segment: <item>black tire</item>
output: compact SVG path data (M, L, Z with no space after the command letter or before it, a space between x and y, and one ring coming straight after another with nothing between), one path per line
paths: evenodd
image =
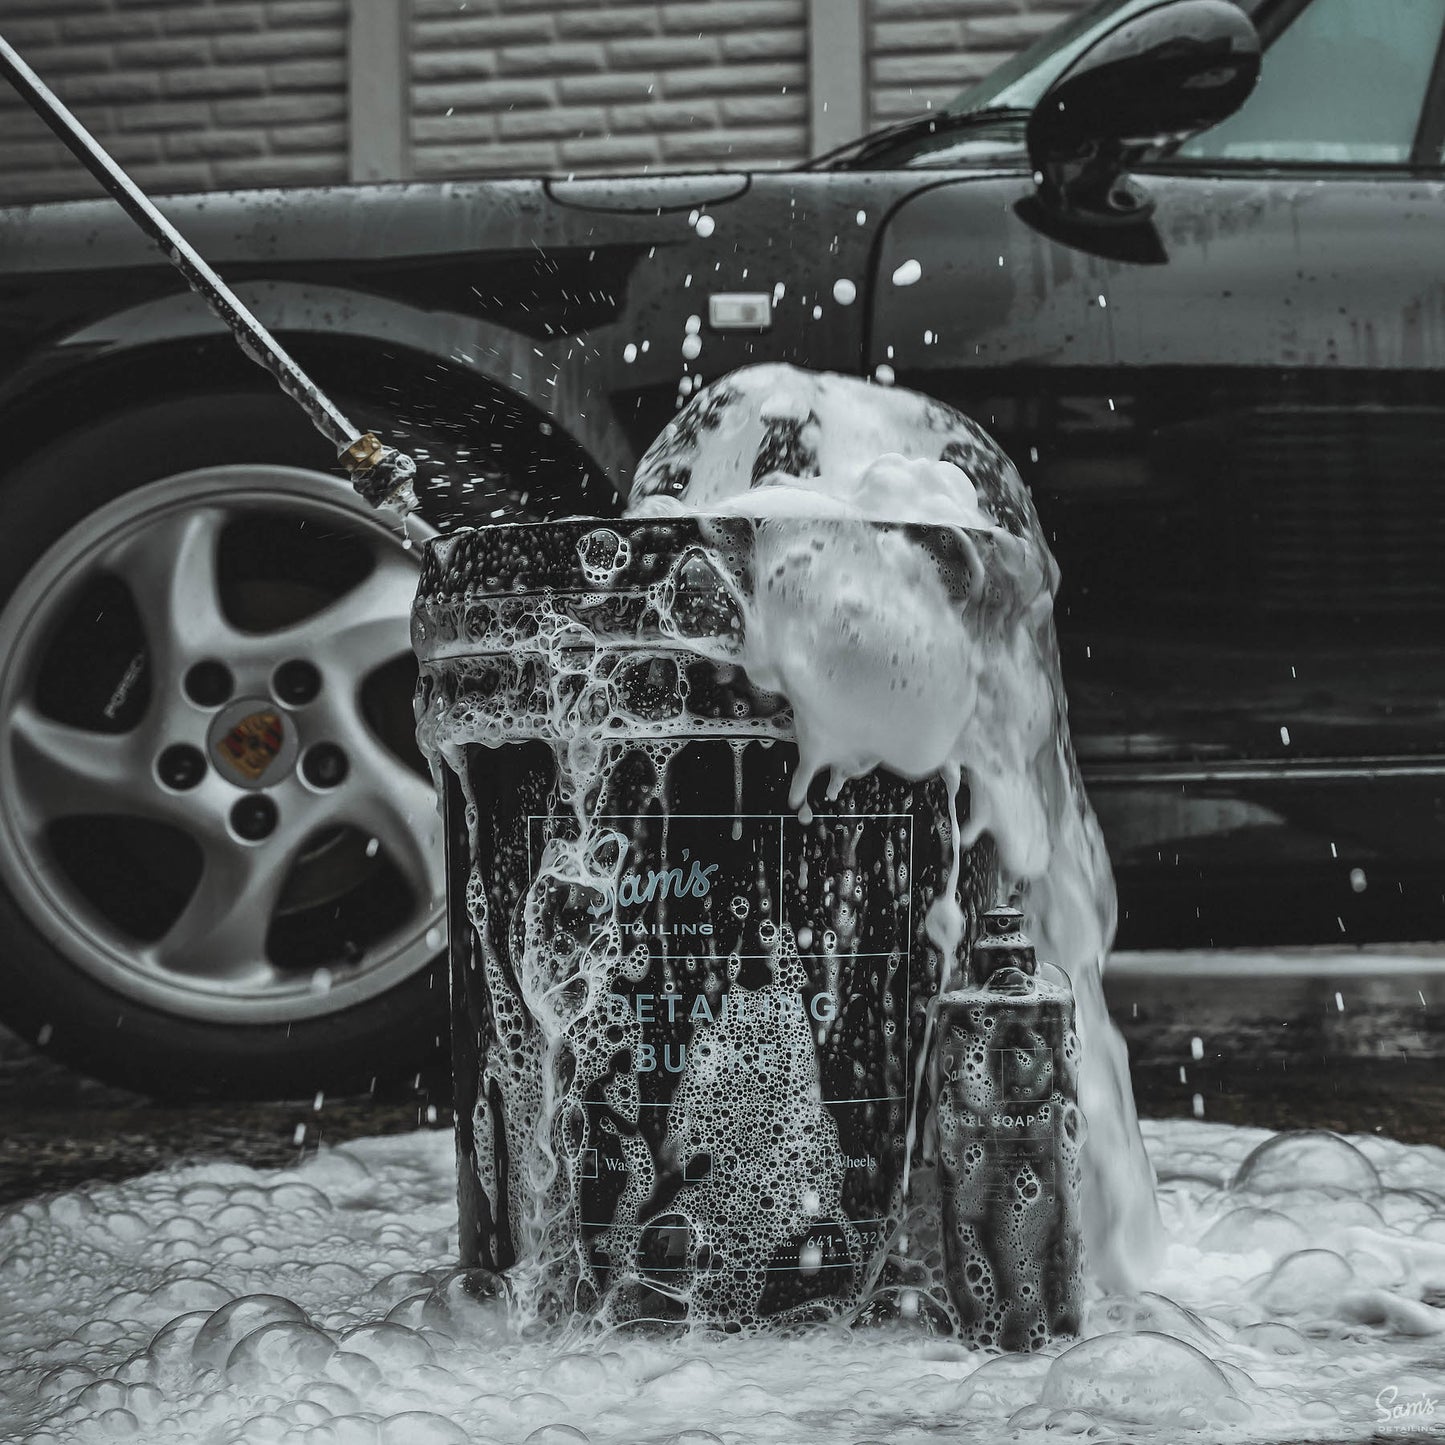
M56 949L22 906L9 880L0 879L0 1017L17 1033L89 1075L160 1098L219 1096L267 1098L364 1091L376 1080L397 1080L437 1068L445 1053L447 991L444 952L390 991L329 1014L282 1023L232 1025L181 1017L111 990ZM335 458L291 404L278 396L230 392L165 401L90 421L78 417L76 429L0 474L0 608L40 555L95 509L140 485L201 467L250 462L301 466L336 475Z

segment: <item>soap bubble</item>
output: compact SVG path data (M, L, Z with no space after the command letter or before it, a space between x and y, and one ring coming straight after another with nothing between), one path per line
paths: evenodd
M423 1316L432 1293L431 1288L425 1291L410 1295L397 1302L386 1315L386 1322L414 1330L422 1328L424 1323Z
M1374 1166L1358 1149L1336 1133L1310 1130L1279 1133L1256 1147L1242 1163L1230 1186L1234 1191L1268 1194L1284 1193L1309 1188L1356 1196L1374 1196L1381 1192L1381 1182Z
M193 1348L199 1332L212 1317L212 1312L197 1311L181 1315L171 1320L157 1332L144 1352L135 1358L134 1366L127 1362L127 1370L141 1378L166 1380L181 1376L189 1376L194 1367ZM217 1367L224 1364L224 1356Z
M470 1445L470 1436L462 1427L433 1412L417 1410L392 1415L382 1422L379 1434L381 1445Z
M384 1372L397 1371L399 1382L405 1372L419 1365L432 1363L435 1354L425 1337L415 1331L394 1323L383 1322L361 1326L343 1335L339 1343L342 1349L366 1357Z
M1308 1353L1310 1346L1306 1338L1287 1325L1274 1321L1265 1321L1243 1327L1235 1335L1235 1343L1242 1344L1267 1356L1290 1357Z
M436 1283L431 1276L419 1271L405 1270L389 1274L372 1286L368 1298L385 1306L392 1306L411 1296L428 1294Z
M310 1324L303 1309L291 1301L277 1295L258 1294L242 1296L215 1310L196 1335L191 1354L197 1364L216 1369L224 1368L233 1348L243 1338L260 1327L273 1322L290 1321Z
M645 1385L647 1395L656 1399L682 1402L696 1398L699 1394L715 1389L719 1381L718 1371L708 1360L698 1357L688 1357L655 1375Z
M1305 1245L1308 1241L1305 1230L1285 1214L1265 1207L1243 1206L1229 1212L1214 1223L1200 1241L1201 1248L1215 1253L1235 1254L1261 1250L1277 1256Z
M1022 1405L1036 1402L1040 1383L1049 1365L1047 1358L1026 1354L1006 1354L986 1362L961 1382L956 1398L956 1406L991 1415L1011 1414Z
M112 1408L101 1413L97 1418L96 1422L105 1435L113 1439L129 1439L136 1435L140 1428L140 1422L132 1412L124 1408Z
M695 228L698 236L705 239L711 236L714 232L716 224L715 220L712 216L704 214L699 216Z
M340 1348L324 1362L327 1379L349 1390L364 1396L383 1386L386 1382L378 1365L366 1356L351 1350Z
M526 1436L523 1445L590 1445L590 1437L580 1429L564 1424L555 1423L546 1425L534 1430Z
M125 1242L132 1242L146 1237L151 1231L152 1225L135 1212L127 1210L109 1211L104 1217L105 1230L115 1238Z
M1062 1436L1079 1435L1097 1436L1101 1433L1098 1421L1091 1415L1081 1410L1069 1409L1049 1412L1045 1405L1038 1408L1044 1413L1044 1428Z
M275 1412L268 1411L249 1416L240 1426L229 1433L228 1438L240 1445L273 1445L284 1440L288 1442L298 1441L304 1435L300 1429L293 1432L293 1422Z
M481 1335L491 1336L506 1331L510 1290L504 1278L484 1269L458 1269L448 1273L425 1300L421 1310L421 1324L454 1338Z
M323 1145L316 1155L306 1161L302 1168L308 1180L349 1194L369 1186L372 1182L370 1173L363 1162L348 1150L335 1146Z
M94 1371L76 1364L65 1364L48 1371L41 1379L37 1387L37 1395L43 1399L58 1399L68 1395L71 1391L84 1386L95 1379Z
M609 1378L606 1368L595 1355L569 1352L560 1356L548 1364L543 1373L543 1382L549 1389L564 1391L573 1394L591 1394L606 1387Z
M347 1414L335 1417L319 1425L311 1427L306 1436L306 1445L344 1445L380 1445L379 1422L366 1415L356 1414Z
M1133 1423L1167 1423L1186 1408L1203 1409L1232 1396L1231 1386L1219 1367L1192 1345L1167 1335L1147 1331L1102 1335L1073 1346L1052 1362L1043 1385L1040 1401L1057 1409L1087 1410L1106 1417Z
M226 1362L225 1371L228 1378L240 1384L252 1387L299 1378L310 1378L323 1369L336 1350L336 1346L326 1334L307 1322L295 1320L279 1320L261 1326L244 1337L236 1344Z
M185 1312L214 1311L223 1306L231 1297L231 1292L213 1280L204 1277L182 1276L159 1285L146 1296L144 1312L154 1318L169 1319Z
M577 543L577 552L584 576L588 581L598 585L611 581L631 560L631 545L612 528L598 527L584 534Z
M1204 1349L1211 1349L1219 1345L1219 1336L1197 1314L1166 1297L1152 1292L1145 1292L1137 1296L1123 1296L1101 1301L1088 1312L1090 1332L1120 1331L1135 1332L1146 1331L1182 1339Z
M1268 1278L1254 1290L1254 1296L1272 1313L1289 1317L1301 1315L1315 1317L1329 1314L1338 1307L1341 1296L1354 1283L1354 1270L1345 1259L1333 1251L1322 1249L1306 1249L1290 1254L1278 1264Z
M77 1403L90 1413L99 1413L107 1409L126 1406L128 1402L128 1390L125 1384L113 1379L102 1379L85 1386L77 1395Z
M833 284L833 295L835 302L841 305L851 305L857 296L857 288L855 283L847 278L839 278Z
M143 1422L155 1419L160 1413L165 1401L164 1393L155 1385L144 1382L138 1382L130 1385L127 1392L127 1405Z

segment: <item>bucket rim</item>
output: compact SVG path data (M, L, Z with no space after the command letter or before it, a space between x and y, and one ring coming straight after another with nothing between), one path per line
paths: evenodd
M590 517L485 522L433 536L422 544L416 607L549 592L561 595L636 594L665 581L692 591L676 569L677 558L692 547L718 549L728 561L742 564L759 529L765 526L811 526L828 533L865 532L904 533L917 539L944 561L970 547L993 546L998 532L945 523L821 515L773 516L752 514L691 512L680 516ZM626 547L615 567L589 571L579 551L584 539L594 536L605 550L609 533ZM639 536L654 544L639 549Z

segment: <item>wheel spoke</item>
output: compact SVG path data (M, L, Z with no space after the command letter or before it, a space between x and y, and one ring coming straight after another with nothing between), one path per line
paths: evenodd
M313 662L333 679L357 681L383 663L410 650L410 612L417 585L417 567L408 555L389 550L376 556L375 568L362 582L318 611L289 628L265 634L265 644L273 656L300 656Z
M122 577L135 602L158 678L175 678L190 661L224 652L234 632L225 619L220 603L216 553L226 514L221 508L205 506L166 515L112 549L102 561Z
M376 838L383 852L398 868L418 899L428 904L440 902L443 890L442 828L432 783L407 767L379 741L360 718L353 716L342 740L350 759L352 771L337 803L338 816Z
M171 816L160 788L151 778L148 762L142 755L143 742L134 733L108 734L64 724L44 716L28 701L16 707L9 720L17 774L17 794L36 832L55 819L91 814L162 818Z
M377 839L384 854L395 864L422 903L440 903L444 887L442 830L431 785L397 763L398 785L381 793L364 794L356 811L356 823Z
M282 890L289 875L299 840L287 849L281 837L259 847L209 841L205 847L203 874L180 916L162 938L148 949L150 964L166 971L234 982L268 977L274 972L266 959L266 936Z

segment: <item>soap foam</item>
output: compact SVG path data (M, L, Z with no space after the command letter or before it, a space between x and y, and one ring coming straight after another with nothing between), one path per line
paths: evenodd
M1445 1151L1372 1137L1296 1136L1183 1120L1144 1123L1167 1241L1153 1292L1125 1298L1091 1288L1080 1342L1057 1341L1037 1356L991 1356L930 1333L938 1321L920 1309L881 1329L812 1326L783 1337L537 1330L507 1306L506 1287L483 1271L456 1271L455 1163L450 1135L440 1131L358 1141L283 1171L209 1162L62 1193L0 1211L0 1438L36 1445L127 1439L162 1442L406 1445L539 1439L609 1445L799 1445L879 1440L917 1445L941 1439L1049 1438L1086 1431L1168 1443L1195 1429L1202 1439L1368 1441L1392 1426L1434 1439L1445 1403L1439 1351L1445 1318ZM1297 1188L1280 1168L1309 1156L1310 1178Z
M1052 612L1058 572L1019 474L984 432L961 414L919 395L843 377L768 365L735 373L698 394L647 453L637 471L632 516L732 515L759 518L753 595L739 598L741 647L728 650L760 685L781 692L792 705L801 758L792 801L799 806L813 776L827 770L833 787L880 764L910 778L937 773L967 780L971 812L953 838L956 853L987 831L997 846L1004 883L1022 908L1041 954L1063 967L1074 987L1083 1049L1079 1099L1090 1126L1084 1150L1084 1222L1092 1269L1115 1288L1145 1281L1160 1239L1150 1177L1134 1118L1125 1047L1104 1003L1100 976L1116 922L1115 892L1102 836L1083 791L1071 746ZM971 574L962 598L948 595L926 543L905 531L835 526L845 522L919 523L953 528ZM963 921L945 898L934 922L946 956L958 948Z

